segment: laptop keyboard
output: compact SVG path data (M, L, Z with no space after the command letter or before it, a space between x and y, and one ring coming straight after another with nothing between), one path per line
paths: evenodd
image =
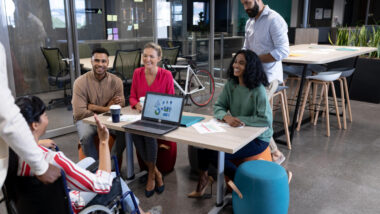
M133 124L136 125L144 127L153 128L161 130L166 130L172 128L172 126L162 125L164 124L151 123L143 121L138 121Z

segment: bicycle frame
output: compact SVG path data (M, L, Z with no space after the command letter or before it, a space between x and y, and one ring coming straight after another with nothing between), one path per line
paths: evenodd
M186 96L196 93L196 92L204 90L205 88L194 71L193 70L190 65L170 65L170 69L171 68L177 69L175 68L183 69L187 69L185 85L185 89L183 89L175 79L174 77L173 80L173 81L177 88ZM190 74L193 74L197 83L202 87L200 88L194 89L190 91L188 90L189 86L190 79Z

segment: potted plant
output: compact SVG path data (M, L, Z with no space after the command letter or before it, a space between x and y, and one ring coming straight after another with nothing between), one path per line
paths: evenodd
M370 26L361 26L363 27L349 28L338 28L334 42L332 38L329 36L330 43L334 45L345 46L349 46L374 47L378 50L367 55L359 57L356 66L356 70L351 80L348 80L350 84L350 98L356 100L376 103L380 103L380 82L380 27ZM354 66L355 58L350 59L328 64L330 69L338 67Z

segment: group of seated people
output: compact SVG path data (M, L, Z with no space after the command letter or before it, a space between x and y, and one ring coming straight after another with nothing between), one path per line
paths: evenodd
M97 194L103 194L110 191L114 177L111 172L110 153L108 142L110 133L106 127L100 123L96 115L109 111L110 106L116 104L125 107L125 100L122 81L119 77L107 71L109 60L107 50L101 48L93 51L92 58L93 70L79 77L74 83L72 100L74 121L77 129L81 146L85 155L99 161L98 171L94 174L84 169L71 161L61 152L55 152L45 147L55 146L52 141L46 141L39 146L44 152L46 160L64 170L67 176L68 185L71 190L70 195L74 209L77 213L82 208ZM232 161L253 156L272 161L269 146L270 140L273 134L272 123L272 111L267 96L265 88L269 83L259 58L255 53L249 50L241 50L236 53L229 67L229 80L225 85L214 106L214 115L216 119L226 122L233 127L245 126L269 127L265 132L234 154L225 154L225 174L233 181L237 167ZM131 107L141 112L143 107L139 101L139 97L144 97L148 91L169 94L175 94L173 79L171 72L157 66L162 57L162 51L160 46L154 43L147 43L144 48L142 58L144 66L134 71L129 101ZM145 197L151 197L155 192L159 194L163 192L165 188L162 174L156 167L158 146L157 139L133 134L132 138L136 149L148 169L148 176L145 188ZM29 125L36 141L45 133L48 122L44 104L38 97L32 96L18 98L16 102ZM199 165L200 173L196 190L189 194L188 197L202 198L206 188L212 180L208 174L209 163L216 164L217 158L217 152L206 149L200 149L199 156ZM120 158L125 146L124 141L117 137L111 153L115 154ZM20 163L19 176L29 176L34 175L22 160ZM94 116L98 126L92 126L83 122L83 118ZM130 212L133 208L130 196L125 199L125 204ZM98 150L93 142L96 134L100 140ZM122 181L123 192L129 191L128 186ZM140 213L145 212L139 207ZM84 192L94 192L88 195ZM114 133L119 136L123 136L119 133Z

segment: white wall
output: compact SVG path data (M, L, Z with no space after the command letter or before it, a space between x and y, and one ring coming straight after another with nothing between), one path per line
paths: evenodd
M344 23L343 22L344 14L345 4L345 0L335 0L334 3L332 15L332 27L336 27L336 22L338 22L340 24Z
M297 26L298 20L298 14L299 0L292 0L291 17L290 23L290 27L299 27Z
M332 14L332 27L336 27L336 23L337 21L340 25L341 24L343 23L345 4L345 0L335 0L334 2ZM290 23L290 27L300 27L296 24L302 22L302 20L298 20L298 11L300 0L292 0L291 19ZM335 21L334 22L334 17L337 20Z

